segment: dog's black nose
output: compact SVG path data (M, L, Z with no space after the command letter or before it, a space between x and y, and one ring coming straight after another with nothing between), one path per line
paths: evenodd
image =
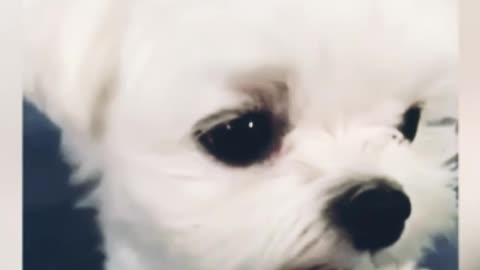
M384 185L362 190L362 188L358 187L346 192L338 202L335 212L340 226L345 230L350 237L355 248L362 251L375 251L389 246L396 242L400 237L403 231L405 223L411 213L411 204L409 199L405 193L400 190Z

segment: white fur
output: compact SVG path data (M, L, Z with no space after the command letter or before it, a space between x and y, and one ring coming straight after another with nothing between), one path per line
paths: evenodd
M434 237L448 234L455 226L456 210L453 173L440 164L457 150L453 127L430 127L427 123L447 116L455 117L456 25L456 2L446 0L209 0L205 1L167 0L25 0L26 37L25 94L62 128L69 160L78 166L78 178L101 172L102 178L94 197L105 242L107 270L213 270L277 270L282 267L327 263L339 269L371 270L398 266L412 268L430 246ZM241 169L225 166L199 151L190 135L192 126L200 119L223 108L235 108L252 98L234 88L235 77L252 78L266 70L289 84L288 108L294 129L283 139L282 151L267 163ZM328 190L355 176L387 176L401 184L412 201L413 211L403 235L397 243L372 257L357 252L318 216L328 197ZM418 136L413 144L399 144L391 138L404 110L413 103L418 101L426 103ZM105 128L100 136L92 136L93 109L105 87L111 95L100 110ZM314 237L315 245L302 258L295 255ZM311 229L302 238L298 237L307 226Z

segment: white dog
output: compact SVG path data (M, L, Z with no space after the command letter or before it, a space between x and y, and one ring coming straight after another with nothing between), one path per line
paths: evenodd
M456 226L455 174L444 161L456 154L455 127L447 120L455 119L456 21L456 2L447 0L207 0L39 0L25 2L25 95L62 128L68 159L78 167L76 180L102 176L98 187L89 199L99 210L99 223L105 236L106 270L285 270L302 269L331 270L414 269L436 237L448 235Z

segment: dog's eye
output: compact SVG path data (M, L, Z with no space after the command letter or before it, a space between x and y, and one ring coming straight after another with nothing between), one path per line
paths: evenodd
M404 113L402 122L398 127L399 130L404 136L407 140L412 141L414 140L417 132L420 118L421 114L421 107L417 105L413 105L415 106L412 106Z
M243 114L232 120L219 124L197 136L199 142L207 151L217 159L227 164L235 166L246 166L266 158L272 152L275 141L275 125L271 113L259 111L257 112L251 112Z

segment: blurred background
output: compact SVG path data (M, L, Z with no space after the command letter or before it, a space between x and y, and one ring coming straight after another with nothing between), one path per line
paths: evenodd
M41 114L29 103L23 102L23 189L24 210L23 214L24 224L23 243L24 251L23 258L24 270L102 270L104 256L100 249L102 241L101 236L95 223L96 212L91 209L77 209L73 207L76 200L87 191L85 187L73 187L68 184L69 176L71 171L68 165L63 161L59 147L60 134L58 129ZM422 265L432 270L458 270L457 236L451 241L439 239L436 246L436 252L428 256Z

